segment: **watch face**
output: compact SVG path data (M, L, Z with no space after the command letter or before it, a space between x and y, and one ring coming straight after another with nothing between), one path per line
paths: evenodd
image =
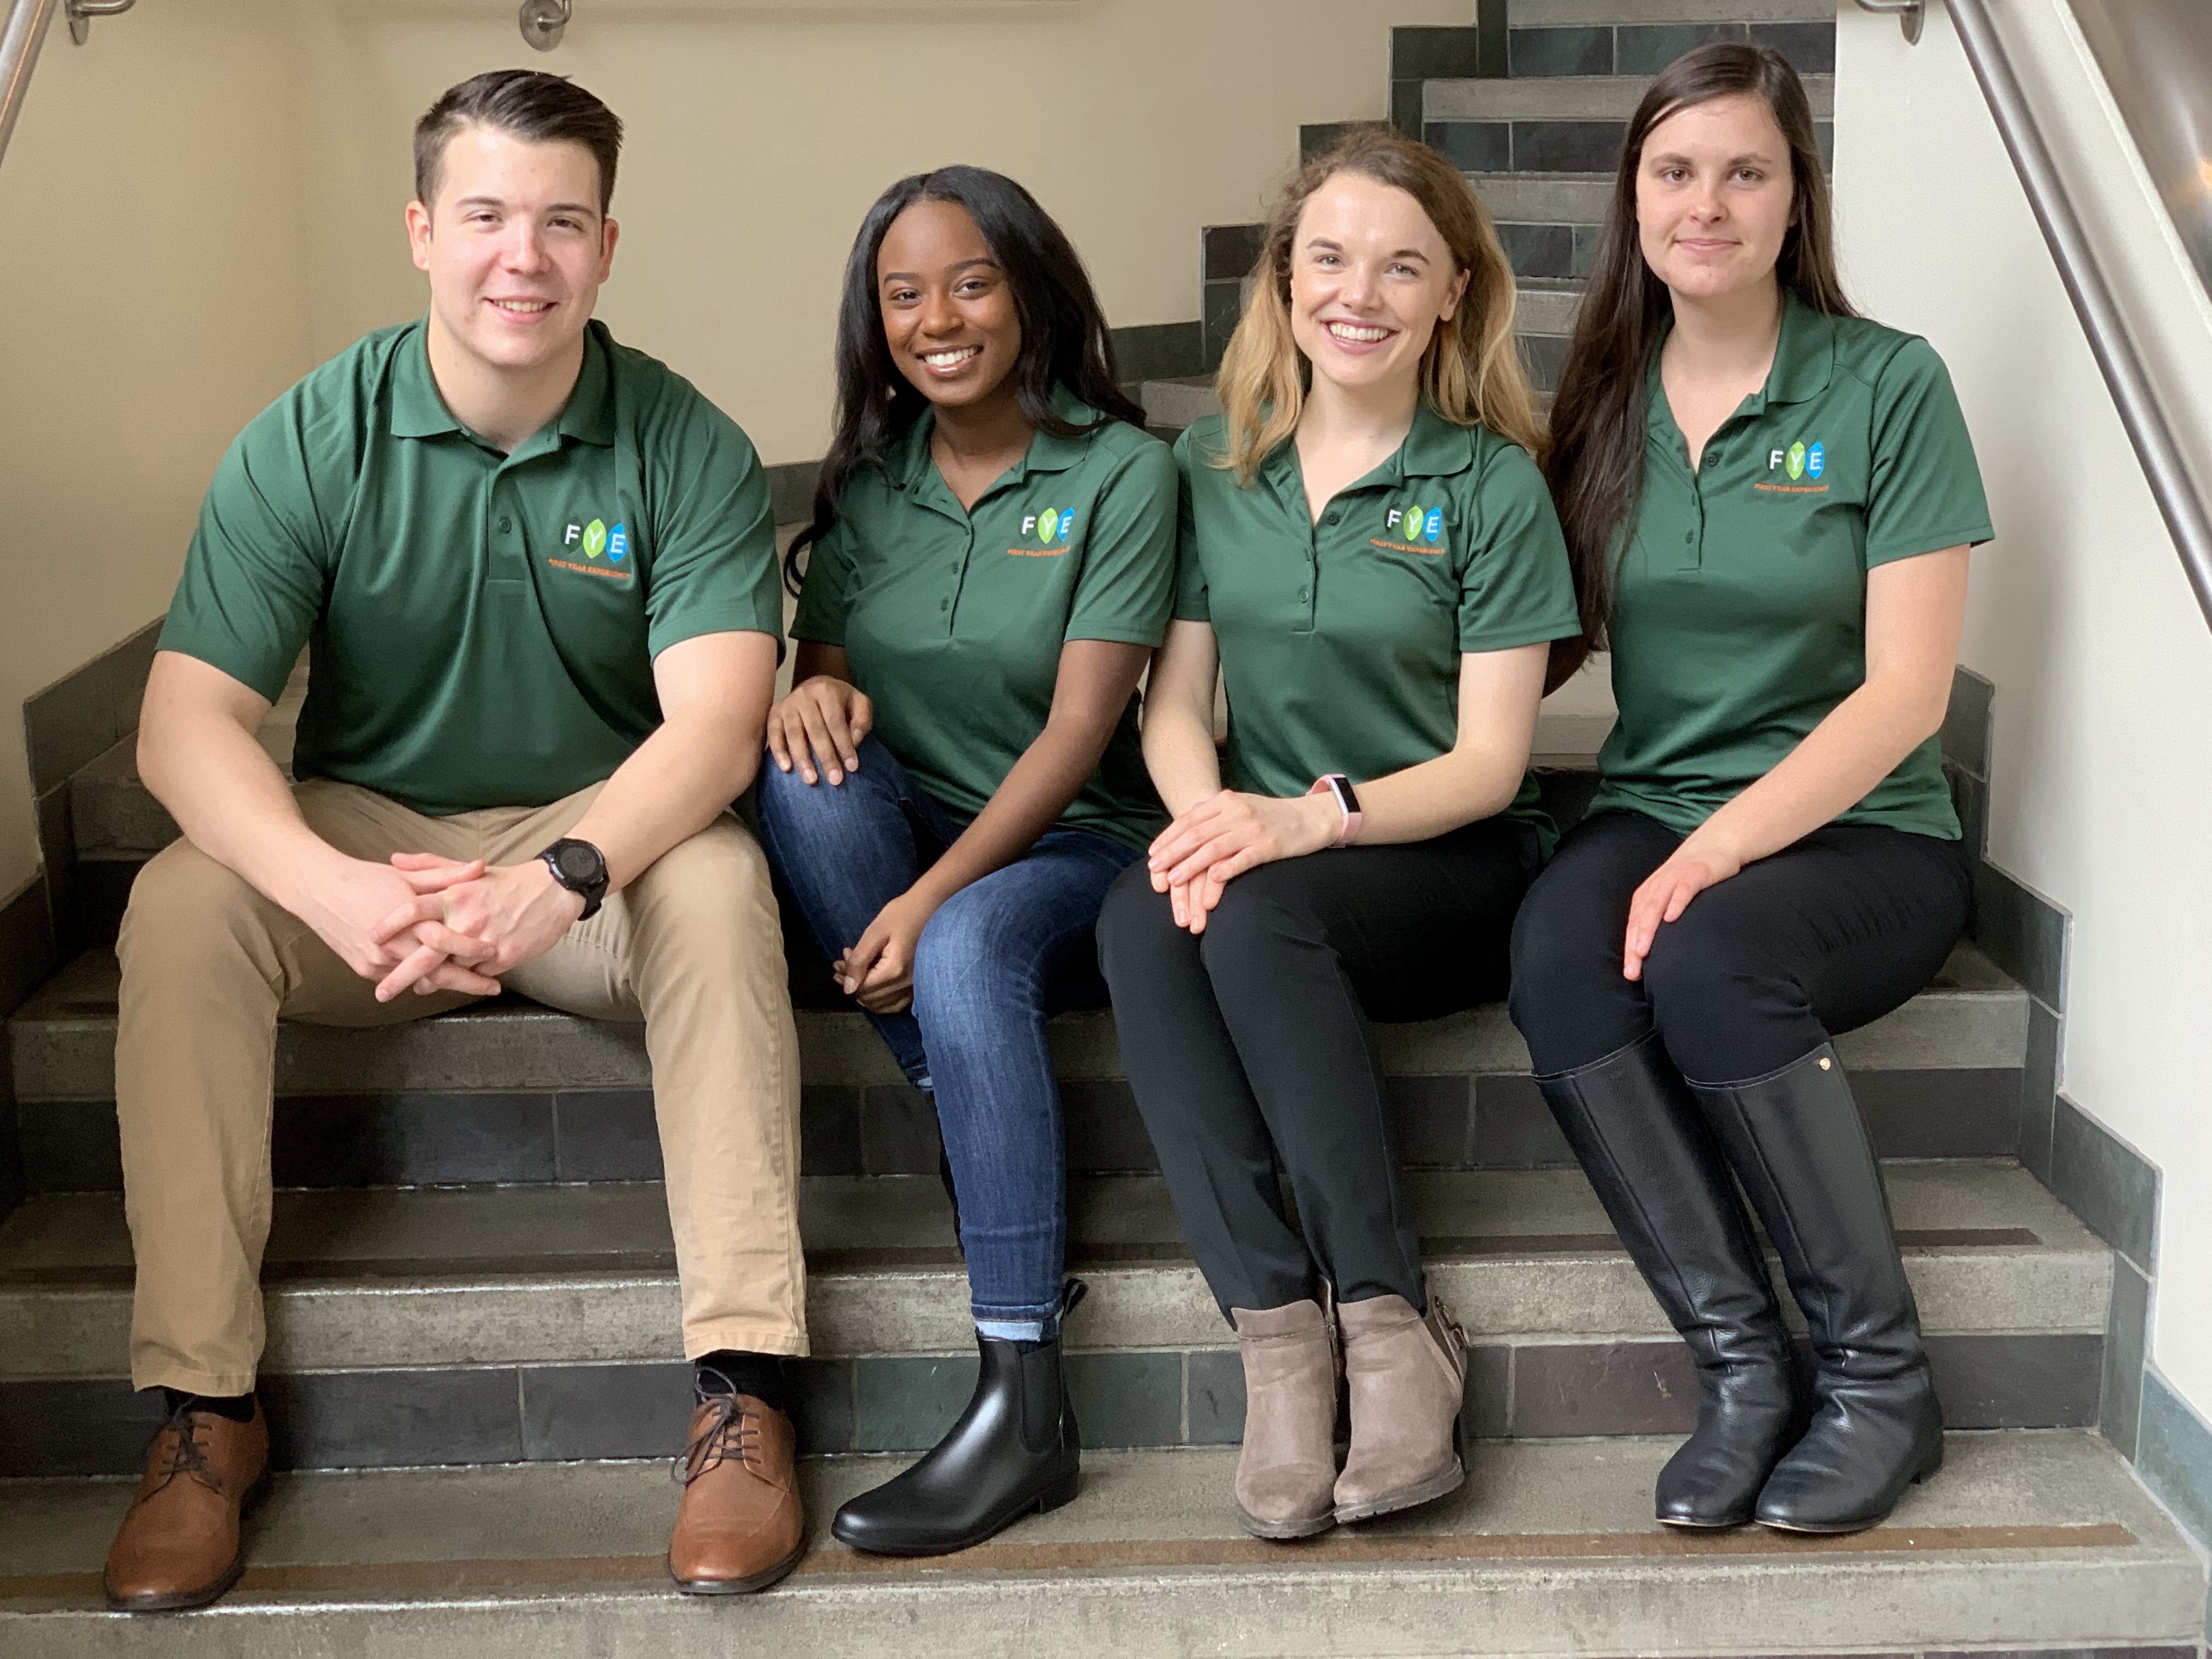
M562 873L572 882L587 883L596 879L600 874L602 862L599 855L586 844L571 844L561 848L556 855Z

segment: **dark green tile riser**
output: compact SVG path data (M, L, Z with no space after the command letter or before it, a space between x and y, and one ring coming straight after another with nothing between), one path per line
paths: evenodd
M1483 75L1482 31L1479 27L1453 26L1401 26L1391 29L1390 75L1393 80L1434 78L1472 78Z
M1832 75L1835 70L1835 24L1832 21L1756 22L1748 25L1750 43L1778 51L1801 74Z
M690 1401L688 1365L669 1360L568 1365L474 1366L270 1375L262 1379L277 1468L327 1468L672 1455L680 1450ZM1696 1382L1682 1343L1656 1340L1479 1344L1469 1352L1468 1428L1480 1439L1683 1433L1695 1419ZM1069 1381L1085 1446L1095 1449L1235 1443L1243 1435L1242 1366L1235 1349L1069 1353ZM935 1443L971 1394L976 1360L966 1354L788 1361L787 1370L803 1452L914 1451ZM1928 1340L1950 1428L2079 1427L2094 1419L2103 1341L2087 1335L1975 1335ZM0 1382L0 1413L13 1426L0 1440L0 1477L135 1474L161 1413L157 1394L134 1394L121 1379Z
M1517 276L1563 279L1571 274L1573 252L1573 233L1571 225L1502 222L1496 227L1508 261Z
M1739 22L1701 24L1687 23L1623 26L1616 30L1615 72L1624 76L1654 76L1674 59L1701 46L1722 42L1742 43L1747 39L1747 25Z
M1524 28L1510 32L1509 58L1511 76L1517 78L1608 76L1613 73L1615 30L1609 25Z
M289 1097L279 1099L275 1133L276 1184L308 1188L659 1180L662 1172L649 1092L635 1089L571 1091ZM1408 1168L1566 1168L1574 1162L1527 1074L1391 1075L1385 1083L1400 1158ZM1852 1084L1877 1150L1887 1158L2005 1158L2018 1154L2021 1073L2014 1069L1860 1071ZM904 1085L810 1085L802 1091L803 1172L811 1176L935 1175L939 1142L932 1110L921 1093ZM18 1103L25 1182L30 1194L118 1190L121 1182L113 1104L104 1100ZM1062 1085L1069 1170L1078 1175L1155 1172L1158 1164L1126 1081L1084 1079Z

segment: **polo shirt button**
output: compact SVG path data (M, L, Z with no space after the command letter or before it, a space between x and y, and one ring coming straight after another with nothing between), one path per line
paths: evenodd
M1298 600L1302 602L1309 601L1310 596L1310 590L1303 588L1298 591L1297 597Z
M1341 518L1341 510L1337 508L1330 508L1325 515L1325 522L1331 525L1334 525L1340 522Z
M949 599L940 599L940 611L949 611L950 603Z
M1685 539L1686 544L1693 544L1695 539L1694 532L1686 532Z
M507 517L503 516L498 520L497 527L500 533L504 535L511 532L512 526L511 520Z

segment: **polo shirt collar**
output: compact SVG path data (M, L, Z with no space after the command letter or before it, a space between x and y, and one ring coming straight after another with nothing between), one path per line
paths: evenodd
M426 322L417 322L401 337L396 347L388 429L394 438L424 438L466 430L451 412L438 389L428 360ZM577 381L554 425L558 434L605 447L615 444L617 426L612 378L608 360L611 343L605 325L594 319L585 331L583 358ZM541 448L540 434L517 447L515 457Z
M1066 471L1079 464L1088 452L1089 433L1059 435L1040 428L1035 431L1022 460L993 489L1017 487L1033 473ZM932 466L928 441L934 422L934 407L927 405L892 443L885 458L885 470L900 489L918 491L928 479ZM1055 385L1050 401L1051 411L1064 422L1080 427L1093 427L1101 418L1100 412L1085 404L1064 386Z
M1731 417L1762 415L1771 406L1806 403L1825 391L1832 378L1835 354L1833 319L1808 307L1785 289L1778 343L1766 381ZM1671 425L1671 411L1666 405L1660 370L1661 352L1673 324L1670 313L1652 350L1647 367L1647 396L1651 421L1656 424L1663 416Z
M1398 450L1348 489L1383 488L1414 477L1455 476L1468 471L1475 458L1474 432L1445 419L1424 397L1419 403L1412 426ZM1286 500L1303 506L1304 494L1296 458L1295 434L1279 445L1262 463L1261 471Z

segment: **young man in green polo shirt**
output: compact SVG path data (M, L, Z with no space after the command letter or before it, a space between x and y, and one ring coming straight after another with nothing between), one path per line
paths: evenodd
M131 1340L133 1384L164 1389L171 1410L106 1565L111 1605L145 1612L204 1604L239 1575L239 1511L267 1474L268 1427L252 1395L264 1334L257 1277L270 1223L272 1039L278 1018L362 1027L422 1017L512 988L576 1014L645 1022L697 1404L669 1567L687 1590L762 1589L795 1565L804 1538L776 1356L805 1352L803 1263L796 1220L799 1073L775 907L760 849L726 809L754 775L778 656L781 611L766 481L748 440L691 386L589 320L618 236L608 216L622 125L594 96L558 77L516 70L482 75L448 91L418 125L410 241L431 295L426 319L370 335L308 376L246 428L216 472L149 684L138 745L142 775L185 832L141 874L124 926L116 1095L137 1279ZM305 646L312 671L289 787L254 734Z

